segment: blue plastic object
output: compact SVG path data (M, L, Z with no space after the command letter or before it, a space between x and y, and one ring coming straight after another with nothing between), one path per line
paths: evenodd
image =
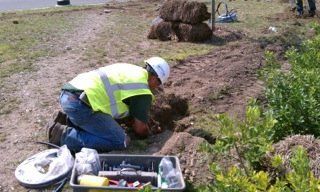
M217 22L222 23L234 22L237 21L237 16L236 11L232 9L232 10L229 11L228 8L227 4L223 1L221 1L218 5L216 11L218 14L219 15L217 19ZM219 13L219 9L222 4L224 4L225 8L225 13L221 14Z

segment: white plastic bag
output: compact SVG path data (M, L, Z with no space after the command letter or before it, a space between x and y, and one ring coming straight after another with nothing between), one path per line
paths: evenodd
M162 189L163 188L178 188L182 186L182 184L180 178L181 176L179 172L174 168L172 162L169 157L163 157L160 162L159 167L159 172L161 179L160 184Z
M82 148L80 152L76 153L75 168L77 172L78 175L87 174L98 175L98 173L101 169L101 167L98 153L97 152L95 149L83 148Z

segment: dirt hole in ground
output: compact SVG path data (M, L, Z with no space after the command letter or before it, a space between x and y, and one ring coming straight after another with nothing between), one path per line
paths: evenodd
M154 105L151 107L150 114L150 120L149 125L152 131L152 132L156 133L160 132L164 130L174 130L176 123L175 124L176 121L185 117L189 115L189 107L187 98L184 98L180 96L178 96L174 94L165 94L163 95L159 95L156 100Z
M204 139L209 143L211 144L215 144L216 140L216 137L215 137L209 132L205 130L198 128L193 128L187 131L187 132L191 134L193 136L200 137Z

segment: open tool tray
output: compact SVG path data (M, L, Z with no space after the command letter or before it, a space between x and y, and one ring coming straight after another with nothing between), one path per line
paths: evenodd
M164 156L140 155L133 155L111 154L99 154L99 157L101 165L101 169L98 176L104 176L111 180L119 181L119 180L123 179L130 183L137 181L141 183L147 183L149 182L153 185L152 190L155 191L161 188L158 182L158 174L159 166L160 162ZM70 184L74 191L81 192L91 191L92 189L96 189L100 191L137 191L140 189L135 187L130 186L124 187L112 185L108 186L98 187L87 186L79 185L77 180L79 176L74 166L71 177ZM175 156L168 156L171 161L175 170L180 173L179 178L182 187L176 188L169 188L161 189L161 191L183 191L185 188L185 183L183 179L179 162L178 158Z

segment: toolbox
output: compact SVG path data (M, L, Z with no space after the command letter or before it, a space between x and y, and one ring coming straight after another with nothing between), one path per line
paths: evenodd
M106 186L92 186L80 185L79 182L80 175L77 173L76 164L73 168L70 181L70 185L73 189L73 191L81 192L104 191L139 191L144 184L151 185L152 190L155 191L161 189L161 191L183 191L185 188L185 183L182 174L180 166L179 159L175 156L164 156L142 155L106 154L99 154L100 168L98 176L104 177L108 178L110 185ZM161 169L160 164L164 157L172 162L173 169L176 174L175 180L180 184L173 187L168 186L164 187L159 173ZM141 187L136 187L139 185Z

